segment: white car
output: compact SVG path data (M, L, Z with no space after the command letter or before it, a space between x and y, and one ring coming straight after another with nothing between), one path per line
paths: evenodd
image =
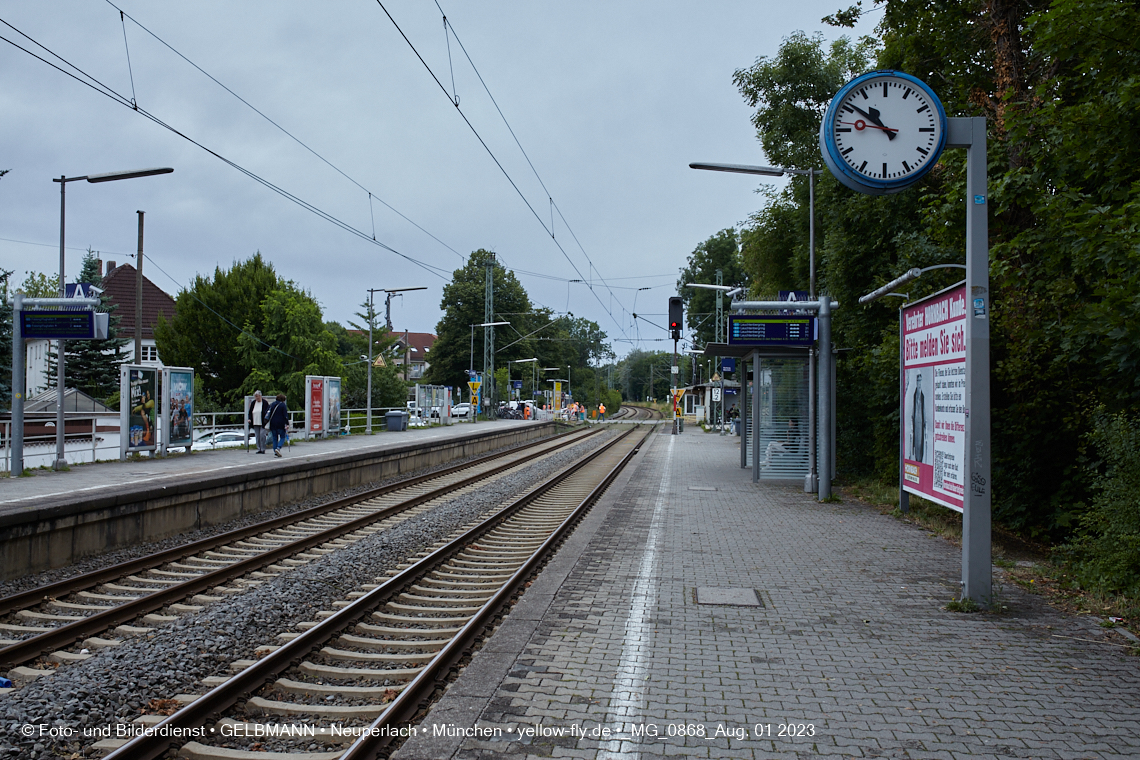
M470 403L463 402L452 406L451 411L451 416L462 417L466 417L471 415L472 407Z
M192 451L208 450L220 448L236 447L246 445L247 441L241 430L233 431L204 432L194 441L191 447ZM250 432L248 443L252 445L256 445L255 433Z

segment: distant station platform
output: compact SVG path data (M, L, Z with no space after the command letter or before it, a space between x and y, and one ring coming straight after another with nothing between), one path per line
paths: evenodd
M233 448L72 466L68 471L30 470L31 477L7 478L0 482L0 579L64 565L80 557L225 522L299 500L499 448L554 433L554 423L500 420L412 429L399 432L294 441L281 458L255 454L255 448Z
M488 757L658 758L684 756L724 758L973 757L1093 758L1140 756L1140 659L1126 654L1132 642L1097 625L1097 618L1064 616L996 575L999 612L964 614L944 610L958 592L960 550L943 539L856 502L819 503L796 487L752 481L750 471L737 467L739 440L688 429L681 435L655 434L550 563L394 757L399 760Z

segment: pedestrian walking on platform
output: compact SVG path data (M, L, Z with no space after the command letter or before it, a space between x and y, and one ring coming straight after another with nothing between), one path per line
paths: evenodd
M248 424L255 434L257 454L266 454L266 422L270 405L264 401L260 390L256 390L247 415Z
M272 436L274 453L276 457L282 457L281 448L287 440L287 431L289 423L289 411L286 404L286 395L278 394L275 401L269 408L267 415L267 423Z

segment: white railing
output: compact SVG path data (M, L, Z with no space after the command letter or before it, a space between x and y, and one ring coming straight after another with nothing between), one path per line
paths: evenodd
M117 460L120 456L120 412L65 412L65 458L68 464ZM30 468L52 465L56 458L55 411L48 413L25 413L24 466ZM241 411L225 412L200 412L193 415L195 441L209 434L232 431L241 432L245 429L245 417ZM363 434L367 426L367 409L341 409L341 435ZM12 422L9 414L0 418L0 461L3 473L11 470ZM390 411L408 412L403 407L388 407L372 409L372 427L374 432L387 431L386 413ZM304 411L290 411L290 431L293 438L304 438ZM163 420L158 419L159 432L164 428ZM212 437L208 446L216 448Z

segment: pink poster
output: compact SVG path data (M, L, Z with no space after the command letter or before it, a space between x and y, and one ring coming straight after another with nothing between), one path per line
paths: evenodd
M308 381L308 413L309 433L319 433L324 431L324 385L325 379L321 377L310 377Z
M966 315L966 292L964 286L929 297L903 311L903 329L904 385L901 408L904 441L903 478L905 490L949 508L962 512L966 475L965 446L965 425L968 412L965 406L966 365L965 323Z

